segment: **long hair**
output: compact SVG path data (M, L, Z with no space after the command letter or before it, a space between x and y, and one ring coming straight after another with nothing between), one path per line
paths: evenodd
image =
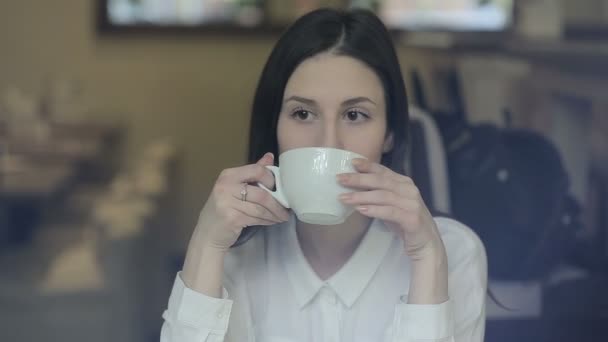
M369 11L360 9L345 11L330 9L319 9L302 16L289 27L275 45L266 63L259 80L253 103L250 126L248 162L253 164L269 151L278 156L277 126L286 85L294 70L305 60L321 53L328 52L336 55L352 57L362 62L373 70L382 82L387 108L387 135L392 133L393 147L389 152L383 154L381 163L396 172L403 174L407 147L408 105L405 86L397 56L389 33L379 18ZM244 229L234 245L234 247L246 242L260 227L249 227Z

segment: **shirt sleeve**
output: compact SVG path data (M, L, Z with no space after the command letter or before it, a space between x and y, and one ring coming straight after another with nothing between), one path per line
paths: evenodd
M169 298L168 308L163 314L164 322L161 331L160 342L218 342L223 341L227 331L233 302L229 297L228 293L224 287L222 298L214 298L194 291L186 287L181 277L180 273L177 274L171 294Z
M428 341L454 341L453 337L454 333L454 323L452 307L452 302L449 300L441 304L433 305L422 305L401 303L396 305L393 327L394 327L393 338L393 342Z

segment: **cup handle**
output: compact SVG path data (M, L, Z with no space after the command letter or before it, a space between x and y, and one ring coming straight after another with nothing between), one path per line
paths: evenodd
M282 187L279 167L275 166L266 166L266 168L270 170L273 174L275 178L275 182L276 192L269 189L262 184L258 182L257 185L269 193L282 205L289 210L290 206L282 190Z

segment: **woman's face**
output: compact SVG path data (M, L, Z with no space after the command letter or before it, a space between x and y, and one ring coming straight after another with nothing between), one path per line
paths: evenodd
M282 107L278 122L278 141L280 153L296 148L309 147L329 147L352 151L360 154L375 162L379 162L383 153L391 148L391 137L387 133L386 103L382 83L373 70L358 60L351 57L334 55L330 53L323 53L306 60L299 65L289 79L285 89Z

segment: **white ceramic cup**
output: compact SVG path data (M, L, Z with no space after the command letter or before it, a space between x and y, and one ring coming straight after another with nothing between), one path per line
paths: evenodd
M327 225L334 225L342 223L354 212L354 207L343 204L338 198L340 194L353 191L340 185L336 178L336 174L356 172L352 164L352 158L366 158L354 152L331 148L321 148L314 147L293 149L282 153L279 157L279 167L273 166L266 166L275 176L276 191L272 191L259 184L262 188L271 193L274 198L285 207L292 209L301 221L312 224Z

